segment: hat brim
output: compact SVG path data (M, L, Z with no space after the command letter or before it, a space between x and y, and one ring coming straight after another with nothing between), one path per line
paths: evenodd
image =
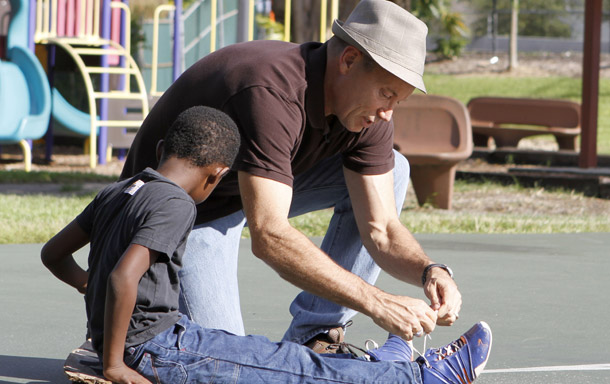
M422 76L399 64L385 58L377 54L363 45L358 41L347 31L342 26L342 22L339 20L335 20L332 27L332 32L339 38L349 44L357 48L368 55L378 64L384 69L404 81L418 89L424 93L427 93Z

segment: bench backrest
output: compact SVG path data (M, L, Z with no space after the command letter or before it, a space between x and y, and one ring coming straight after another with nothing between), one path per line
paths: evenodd
M571 101L563 100L523 98L488 97L478 97L469 101L468 108L473 125L481 125L498 126L504 124L511 124L534 125L549 127L564 128L580 128L580 104Z
M457 100L452 98L443 96L414 94L394 109L393 113L394 127L394 142L399 151L407 156L411 154L422 154L468 152L472 152L472 134L469 116L465 106Z

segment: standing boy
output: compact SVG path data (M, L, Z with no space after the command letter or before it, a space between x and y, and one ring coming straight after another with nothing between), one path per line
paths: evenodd
M261 336L236 336L223 331L202 328L178 312L179 272L186 241L196 217L196 204L205 200L229 169L235 158L241 141L237 128L227 115L210 107L191 107L180 114L158 146L160 161L156 171L148 168L133 177L111 185L102 190L80 215L42 248L42 260L55 276L85 294L88 328L93 347L102 359L104 377L118 383L173 383L194 382L236 383L379 382L453 382L444 379L457 372L456 383L463 378L474 379L486 363L491 345L491 333L485 324L480 323L455 342L440 350L429 350L419 363L412 363L412 349L400 338L392 335L386 345L368 352L367 359L374 363L344 355L319 355L307 348L291 342L273 343ZM71 254L91 242L88 272L79 267Z

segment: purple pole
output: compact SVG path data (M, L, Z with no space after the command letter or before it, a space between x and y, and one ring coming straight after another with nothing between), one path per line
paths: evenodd
M102 8L101 37L104 39L110 39L110 19L111 13L110 4L110 0L102 0ZM98 147L98 160L99 164L106 164L107 134L107 126L101 126L99 130ZM99 103L100 109L100 120L107 120L108 116L108 99L102 98ZM108 74L101 74L100 81L101 79L100 90L102 92L108 92L109 88L109 79ZM101 67L108 67L108 55L101 55ZM107 48L108 46L103 47Z
M54 84L54 70L56 59L56 45L47 45L47 50L48 54L47 63L48 68L47 75L49 82L50 88L52 91ZM53 134L53 119L52 116L49 120L48 128L45 137L45 161L50 163L52 160L53 145L54 141Z
M28 45L29 49L33 52L35 52L34 35L35 31L36 9L36 0L30 0L29 5L29 12Z
M120 26L121 24L120 33L120 45L125 46L126 39L131 38L130 36L125 36L126 23L127 21L123 12L121 12L121 17ZM125 83L126 79L125 75L121 75L119 83L119 88L124 90L131 85ZM122 67L125 66L125 57L121 56L119 65ZM125 5L129 6L129 0L121 0Z
M182 59L181 54L181 40L182 26L181 22L182 8L182 0L175 0L174 30L173 60L173 82L180 76L181 72Z
M101 164L106 164L106 149L108 145L108 127L100 127L100 134L98 140L97 150L98 162ZM100 32L102 39L110 39L110 0L102 0L102 28ZM108 120L108 99L100 99L100 119L104 120ZM109 87L108 82L108 74L103 72L100 78L100 92L108 92ZM108 55L102 55L100 65L105 68L108 67ZM108 46L103 47L108 49Z

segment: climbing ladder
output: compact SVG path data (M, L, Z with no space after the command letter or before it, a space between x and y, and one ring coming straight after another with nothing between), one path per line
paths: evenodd
M149 111L148 98L142 76L137 64L130 54L130 11L127 5L119 1L110 1L110 8L119 10L123 13L125 44L122 45L114 40L102 37L100 33L102 8L99 0L37 0L36 5L36 26L33 40L40 44L51 44L61 47L70 55L76 64L83 78L87 93L89 107L90 125L89 145L90 167L94 168L97 163L96 149L98 128L106 127L110 130L125 129L124 135L133 136ZM107 103L109 114L99 114L101 103ZM106 152L99 155L108 156L112 148L112 139ZM132 75L135 80L133 85L131 80Z

